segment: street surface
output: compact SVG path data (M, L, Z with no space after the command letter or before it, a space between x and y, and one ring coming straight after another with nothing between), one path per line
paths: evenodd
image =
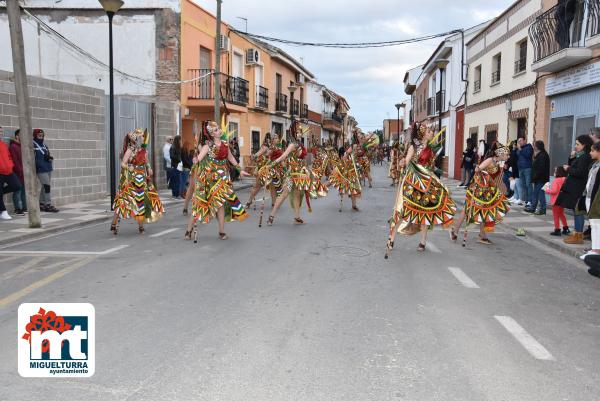
M227 224L228 241L218 240L216 223L200 227L197 245L182 240L186 221L179 205L171 206L165 216L139 236L134 222L122 222L118 238L109 233L109 224L95 225L0 250L0 400L59 400L356 401L408 400L413 401L459 400L464 401L592 401L600 399L600 280L590 277L578 259L559 254L529 240L519 239L501 227L491 237L493 246L477 245L473 236L466 249L449 241L447 231L435 230L425 253L417 253L418 237L398 238L390 260L384 260L387 223L395 196L383 167L375 167L375 188L366 188L357 213L351 212L348 200L343 213L338 212L339 199L333 191L327 198L313 201L313 214L303 210L304 226L293 225L290 207L285 204L272 227L258 227L258 209L246 222ZM90 379L24 379L17 372L17 307L24 302L89 302L96 307L96 374ZM240 198L245 203L249 191L241 191Z

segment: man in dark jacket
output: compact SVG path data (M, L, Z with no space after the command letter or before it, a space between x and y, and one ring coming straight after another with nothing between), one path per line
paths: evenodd
M535 142L534 153L534 157L532 165L532 176L531 180L533 185L532 202L531 207L525 208L525 212L534 213L537 215L546 215L546 200L545 193L542 189L545 184L550 180L550 159L543 141L539 140ZM539 201L539 209L537 207Z
M15 132L14 137L10 142L9 151L14 164L14 172L18 178L21 185L21 188L13 192L13 204L15 208L15 215L24 215L27 211L26 195L25 190L23 169L20 136L20 131L18 128Z
M36 172L37 176L42 186L40 193L40 210L42 211L55 213L60 211L51 204L51 177L53 169L53 159L47 146L44 142L45 134L42 129L33 129Z
M521 198L526 204L526 208L531 209L532 195L531 179L532 171L533 148L532 145L528 144L524 138L519 138L517 142L517 163L519 171L521 187Z

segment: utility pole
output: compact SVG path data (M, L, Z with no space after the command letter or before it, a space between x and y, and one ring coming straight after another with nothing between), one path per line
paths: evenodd
M214 84L214 99L215 103L214 108L214 118L216 123L220 126L221 121L220 110L220 100L221 79L220 75L221 65L221 8L222 0L217 0L217 11L215 47L216 51L215 69L214 74L213 80Z
M18 106L21 146L27 203L29 226L31 228L41 228L41 223L38 190L36 184L37 179L33 146L33 138L32 121L29 95L27 83L23 38L19 0L6 0L6 7L8 16L10 33L16 97Z

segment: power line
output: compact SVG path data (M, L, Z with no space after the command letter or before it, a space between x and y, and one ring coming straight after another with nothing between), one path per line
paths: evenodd
M247 36L252 38L269 42L273 42L296 46L306 46L332 48L354 49L359 48L372 48L396 46L426 41L442 37L445 37L462 31L460 30L453 30L442 33L434 34L418 37L399 40L374 42L339 43L313 42L307 42L277 38L245 32L233 29L232 31L241 35Z

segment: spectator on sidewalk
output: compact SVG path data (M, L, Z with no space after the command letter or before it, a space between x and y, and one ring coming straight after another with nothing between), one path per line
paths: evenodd
M193 144L189 144L188 146L185 146L182 152L182 164L183 170L181 173L180 187L180 191L181 197L185 199L189 182L190 172L193 165L193 158L195 152L193 148Z
M591 228L591 236L592 246L590 251L580 257L583 261L588 254L596 255L600 253L600 199L598 199L598 187L600 183L600 174L598 174L600 167L600 142L596 142L591 146L590 156L592 160L592 164L590 168L584 193L585 197L585 204Z
M512 203L520 205L524 204L520 188L521 187L519 175L518 163L517 146L516 141L513 141L509 147L511 151L507 164L510 166L511 174L509 178L510 182L510 187L514 192L513 196L508 200Z
M521 187L520 186L521 200L525 202L525 207L529 209L531 208L532 196L532 188L531 184L533 153L533 148L531 144L528 144L524 138L519 138L517 141L517 151L519 175Z
M171 182L172 198L180 198L180 189L181 173L183 169L183 165L180 165L182 161L182 155L181 136L178 135L174 137L173 143L169 151L171 164Z
M467 140L467 148L463 151L463 155L461 165L461 183L457 186L462 187L466 187L470 184L473 174L474 167L475 163L475 153L473 140L469 137Z
M555 168L554 175L554 179L551 184L544 187L544 190L546 194L550 195L550 205L552 205L552 210L554 222L554 231L550 235L556 236L569 235L570 231L568 225L564 211L564 208L556 204L556 200L564 183L567 174L562 165ZM562 223L562 233L561 228L560 223Z
M533 185L532 202L530 208L525 208L525 212L534 213L537 215L546 215L546 199L544 191L542 189L545 184L549 182L550 174L550 159L544 145L544 141L538 140L534 144L534 156L532 166L532 176L531 180Z
M7 211L4 202L4 194L14 192L20 188L20 184L17 176L14 172L14 164L10 154L9 149L5 142L1 139L3 132L2 128L0 126L0 220L11 220L12 218Z
M167 182L169 188L171 188L171 165L170 150L172 146L173 141L173 137L169 136L167 138L162 150L163 154L163 166L165 170L166 174Z
M53 169L53 158L50 153L48 146L44 143L45 135L44 131L41 129L33 129L33 140L35 155L35 160L37 177L41 184L40 197L40 210L46 212L51 212L55 213L59 211L57 208L52 205L51 194L51 177Z
M14 136L11 140L9 148L10 154L14 164L14 172L17 176L21 185L20 189L14 191L12 197L16 215L24 215L27 211L26 195L25 190L23 167L20 138L20 131L18 128L15 132Z
M592 142L591 138L587 135L577 136L575 149L572 153L569 163L563 166L568 175L555 203L563 208L573 210L574 214L574 232L563 241L568 244L583 244L583 231L585 220L585 209L581 207L580 200L586 187L591 159L590 153Z

